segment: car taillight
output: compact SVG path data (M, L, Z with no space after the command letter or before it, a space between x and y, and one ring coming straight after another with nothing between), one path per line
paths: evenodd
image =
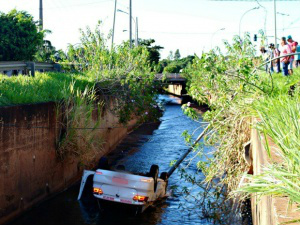
M99 171L95 173L97 174L95 175L102 175L103 173Z
M103 193L102 189L100 188L93 188L93 193L95 194L102 195Z
M147 196L135 195L133 198L134 201L143 202L147 202L148 198Z

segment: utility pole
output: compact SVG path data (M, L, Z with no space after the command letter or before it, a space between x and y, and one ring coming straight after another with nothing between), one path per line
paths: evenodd
M40 4L39 7L39 31L42 31L43 29L43 0L40 0L39 3Z
M130 48L132 48L132 18L131 20L132 16L132 0L129 0L129 34Z
M136 17L136 46L140 45L139 44L138 39L138 17Z
M112 42L111 49L113 49L114 41L115 27L116 15L117 1L118 0L115 0L114 14L113 25L112 38Z
M277 17L276 19L277 15L276 4L276 0L273 0L274 4L274 18L275 32L275 49L278 48L277 43Z

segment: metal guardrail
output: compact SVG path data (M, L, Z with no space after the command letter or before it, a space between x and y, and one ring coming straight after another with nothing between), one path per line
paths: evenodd
M9 74L7 73L13 72L11 73L15 75L20 74L28 74L29 76L29 71L31 72L30 75L33 76L35 75L35 71L37 70L42 72L49 71L56 71L60 72L61 68L62 67L58 64L54 63L34 62L16 61L4 61L0 62L0 73Z
M285 54L287 55L281 55L277 57L272 58L256 67L252 72L253 73L255 73L259 68L271 63L272 61L286 57L299 55L299 52L294 52L296 53Z

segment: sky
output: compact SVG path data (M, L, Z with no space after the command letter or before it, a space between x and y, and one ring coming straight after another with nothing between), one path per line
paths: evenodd
M186 0L132 0L132 14L134 18L138 18L138 22L139 38L146 39L150 38L155 39L157 45L164 47L161 51L162 58L166 58L170 52L179 49L182 57L195 54L200 55L202 51L208 51L212 48L218 46L222 49L223 44L223 40L232 40L233 36L240 33L249 32L252 38L261 29L266 30L269 43L274 43L274 16L273 1L236 1ZM103 23L101 30L107 36L112 28L113 23L114 7L115 0L43 0L44 15L44 28L53 31L45 38L51 41L56 48L66 50L68 44L75 44L80 42L80 34L79 29L85 29L88 25L93 30L100 19ZM277 32L278 38L283 36L292 35L293 39L300 42L300 0L292 1L277 1ZM6 13L15 8L18 10L24 10L33 15L35 20L39 20L39 0L0 0L0 11ZM118 44L129 39L129 17L126 13L117 12L116 18L115 37L115 43ZM127 12L129 11L129 0L117 0L117 9ZM260 5L260 9L252 9ZM133 30L135 30L135 24L133 21ZM110 45L111 40L107 40Z

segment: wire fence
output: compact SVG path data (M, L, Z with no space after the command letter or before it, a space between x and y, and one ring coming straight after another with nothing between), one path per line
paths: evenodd
M30 129L34 128L39 129L60 129L59 127L53 126L33 126L30 124L26 125L28 126L14 124L10 123L5 123L1 121L0 122L0 129L1 127L8 128L13 128ZM103 130L107 129L126 128L131 128L137 126L136 124L134 125L127 125L117 126L101 127L97 128L89 127L68 127L68 129L75 130ZM167 119L150 122L145 123L141 123L144 125L151 124L155 124L167 121L170 121L178 118L185 117L187 116L185 115L181 115L179 116Z

